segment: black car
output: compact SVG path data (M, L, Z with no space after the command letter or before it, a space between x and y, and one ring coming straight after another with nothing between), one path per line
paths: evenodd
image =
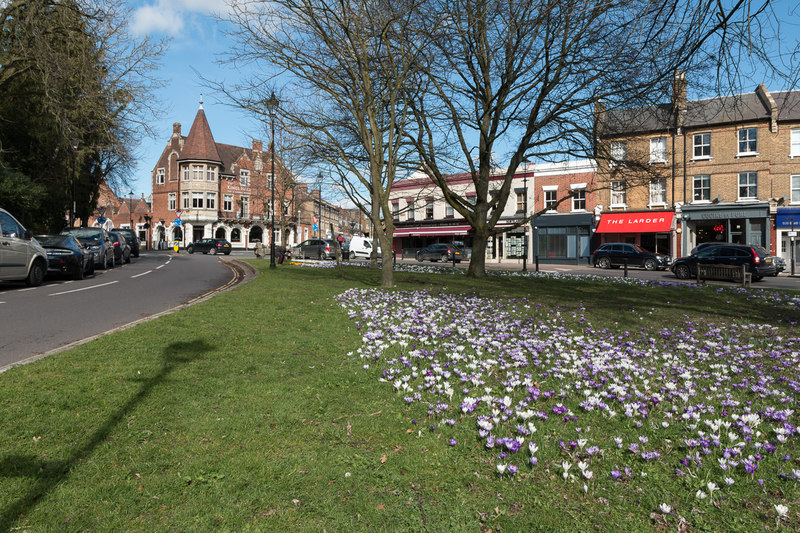
M134 258L138 258L140 249L140 243L135 231L131 229L127 228L118 228L114 230L123 235L128 243L131 250L131 254Z
M433 243L417 251L416 256L417 261L421 262L425 260L429 260L434 262L439 261L445 262L452 261L455 256L455 262L460 263L464 255L463 250L451 244L445 243Z
M771 276L775 274L776 270L772 257L760 246L727 243L722 245L707 246L702 248L694 254L677 259L670 267L671 271L680 279L689 279L697 276L697 265L701 264L738 266L745 265L751 274L754 281L760 280L765 276Z
M592 254L592 262L593 266L606 269L626 265L632 267L641 267L647 270L664 270L669 267L670 261L669 256L650 252L635 244L623 243L606 243L597 248Z
M45 250L48 258L48 274L65 274L75 279L81 280L87 275L93 275L95 270L94 253L85 247L72 235L39 235L35 237Z
M94 253L94 257L95 267L103 269L115 266L115 257L112 245L107 231L101 228L77 227L79 228L65 228L59 233L62 235L73 235L84 246Z
M308 258L326 260L334 258L336 254L336 242L332 239L319 239L315 238L304 241L292 249L292 256L303 259Z
M115 230L109 232L109 237L112 243L113 250L116 263L122 265L123 263L127 264L131 262L131 249L125 237L121 233Z
M195 252L201 252L204 254L222 254L229 255L231 252L231 243L225 239L209 238L204 238L188 245L186 249L188 253L192 254Z

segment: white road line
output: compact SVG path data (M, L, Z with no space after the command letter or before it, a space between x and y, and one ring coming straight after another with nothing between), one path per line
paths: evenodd
M152 270L148 270L148 271L132 276L131 275L131 279L135 278L148 274L152 272Z
M159 265L161 266L156 267L156 269L160 269L164 267L165 266L167 265L165 264L163 265Z
M106 283L82 288L73 290L60 292L51 294L48 296L53 296L66 294L78 292L92 289L110 285L118 283L118 281L113 281Z
M34 290L37 288L35 287L30 287L32 288L21 289L17 292L24 292Z

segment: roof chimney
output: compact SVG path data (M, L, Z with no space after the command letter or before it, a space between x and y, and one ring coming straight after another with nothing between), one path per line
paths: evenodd
M262 152L263 150L263 144L261 140L257 140L255 138L252 142L252 148L254 152Z
M777 133L778 129L778 112L777 105L771 94L763 83L760 83L756 89L756 92L762 103L769 112L770 114L770 129L772 133Z
M675 118L676 126L680 133L684 125L685 118L685 114L688 108L687 97L687 83L685 73L676 69L673 81L672 94L672 111Z
M177 122L176 122L174 123L173 124L173 137L180 137L181 133L181 123Z

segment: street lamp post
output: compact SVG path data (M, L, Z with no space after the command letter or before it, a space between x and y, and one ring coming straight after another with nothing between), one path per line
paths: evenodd
M133 210L132 206L133 200L134 191L131 190L129 193L129 208L130 222L130 226L131 230L136 231L134 230L133 221Z
M322 221L321 222L322 210L322 206L321 187L323 176L321 172L318 175L318 190L319 194L318 202L319 210L317 222L317 238L320 238Z
M528 243L527 228L527 220L523 226L524 234L524 250L522 269L523 272L527 272ZM527 206L527 164L526 166L526 171L523 175L523 205L524 213L523 218L527 218L528 211Z
M278 100L273 91L270 97L266 104L270 117L271 156L271 228L270 251L270 269L276 268L275 257L275 204L274 200L275 196L275 145L274 130L275 114L278 104Z
M73 137L70 142L72 150L72 173L71 196L72 209L71 207L69 226L73 228L76 215L76 162L77 152L79 145L79 139Z

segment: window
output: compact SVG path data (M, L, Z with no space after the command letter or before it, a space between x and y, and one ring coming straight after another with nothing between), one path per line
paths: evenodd
M544 189L544 206L546 210L551 211L555 211L557 207L557 189Z
M757 172L741 172L739 175L739 200L750 199L757 199Z
M612 141L611 146L611 158L613 162L622 162L626 161L627 157L627 145L626 141Z
M650 163L667 163L667 141L666 137L659 137L650 139Z
M466 202L470 205L474 206L475 205L477 201L477 197L475 193L467 193L466 196Z
M586 211L586 188L576 188L572 190L572 211Z
M791 175L791 203L800 203L800 175Z
M426 219L433 219L434 217L434 200L432 199L428 199L426 203Z
M192 179L196 181L199 181L203 179L204 170L202 165L192 165Z
M711 133L700 133L693 136L693 159L710 159L711 155Z
M392 208L393 220L398 222L399 218L399 202L395 201L393 202L392 203Z
M203 207L203 193L201 192L192 192L192 208L198 208L198 209Z
M184 181L188 181L190 178L190 169L189 165L185 165L183 168L183 179Z
M790 157L800 157L800 128L792 128L791 131L790 144L791 142L790 153Z
M703 202L711 200L710 185L710 175L698 175L693 177L693 202Z
M242 215L240 215L244 218L249 217L250 210L249 209L249 198L247 197L241 197Z
M182 196L183 209L189 209L190 207L190 199L189 194L188 192L184 192L183 191Z
M223 202L223 210L227 212L229 212L233 210L233 196L231 195L224 195Z
M408 201L407 206L407 220L411 221L415 220L415 206L413 201Z
M215 209L215 205L216 195L215 193L207 193L206 196L206 208L209 209Z
M650 180L650 205L665 205L667 200L666 191L666 178L656 178Z
M445 218L454 218L454 209L452 205L446 203L445 208Z
M751 155L757 153L757 128L743 128L738 131L738 155Z
M240 182L242 186L249 186L250 178L250 174L249 170L240 170Z
M163 168L159 168L156 172L156 184L160 185L165 183L165 169Z
M216 180L216 168L210 165L206 167L206 180L210 182L212 182Z
M266 182L266 184L267 188L272 189L273 185L273 175L270 173L269 173L265 176L267 177Z
M177 206L176 205L176 194L174 193L169 193L168 198L168 208L171 212L172 211L176 210Z
M626 191L625 182L621 180L611 181L610 206L626 206Z

